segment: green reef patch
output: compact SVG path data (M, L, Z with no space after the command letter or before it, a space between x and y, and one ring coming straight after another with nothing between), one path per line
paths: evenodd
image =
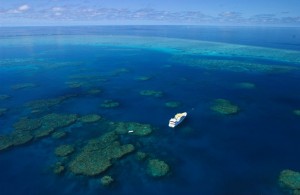
M0 150L6 149L12 146L16 146L28 143L32 140L36 140L49 135L57 129L69 126L77 121L77 114L58 114L52 113L39 118L23 118L21 119L13 125L14 129L11 133L7 135L1 136L2 143L0 143Z
M237 83L236 82L235 87L243 89L255 89L256 87L257 86L253 83L247 82L239 82L241 83Z
M104 108L114 108L119 107L120 103L116 101L112 100L104 100L104 101L100 106Z
M109 186L112 182L113 184L114 180L111 176L107 175L103 176L100 180L101 184L104 186Z
M298 116L300 116L300 109L297 109L293 111L294 114Z
M291 193L288 193L294 195L299 195L300 193L300 173L292 170L287 170L289 169L281 171L281 172L279 176L279 184L281 187Z
M36 138L40 138L48 136L50 134L55 131L55 129L51 127L50 128L46 127L41 127L43 128L40 128L36 130L33 132L33 136Z
M55 150L55 155L59 156L60 157L64 157L69 155L75 151L73 150L75 150L73 145L60 145L62 146L58 146Z
M67 132L65 131L56 131L52 133L52 138L56 139L60 139L66 136L67 134Z
M19 90L28 88L32 88L37 87L37 85L33 83L22 83L14 85L11 87L11 88L15 90Z
M168 101L170 102L166 102L165 105L166 107L171 108L176 108L181 106L181 102L177 101Z
M153 130L153 126L152 128L151 125L147 124L143 124L134 122L115 122L117 123L113 123L112 125L116 133L121 134L128 134L140 136L145 136L151 134Z
M56 129L69 126L70 125L76 122L76 121L78 117L76 114L59 114L53 113L51 114L45 115L44 117L40 118L40 119L42 123L43 127L48 128L52 128Z
M211 106L211 110L215 111L216 112L224 115L228 115L237 114L240 110L240 108L236 105L232 104L229 100L223 99L216 99L213 101L213 105Z
M0 135L0 151L7 149L13 145L12 140L11 142L10 136L6 135Z
M136 154L136 159L140 161L142 161L146 159L147 155L146 153L138 151Z
M140 93L140 95L145 96L162 97L163 96L163 92L162 91L152 90L141 90Z
M135 80L140 81L147 81L151 79L153 77L149 76L138 76L140 77L136 77Z
M44 99L36 100L26 103L25 106L26 107L30 108L32 111L33 112L39 112L48 111L48 109L52 107L60 104L66 100L70 98L77 96L75 95L66 95L61 97L49 99Z
M94 88L96 89L91 89L86 92L91 95L96 95L101 93L103 91L100 89Z
M113 161L121 158L127 154L133 152L135 148L132 144L121 145L118 139L118 135L114 132L109 132L97 138L88 141L88 143L84 146L82 150L69 164L71 172L88 176L94 176L99 174L105 171L112 166Z
M94 114L91 114L83 116L78 119L80 122L87 123L91 123L99 121L102 117L100 115Z
M8 109L6 108L0 108L0 116L1 116L6 113Z
M34 138L30 131L13 131L11 135L10 134L11 143L12 141L12 146L16 146L25 144L29 142Z
M63 164L64 163L59 162L55 163L55 164L53 168L53 172L58 175L62 174L65 170L65 168Z
M0 96L0 100L5 100L10 98L11 96L3 94L1 95Z
M280 65L262 64L244 61L240 61L224 59L221 60L217 59L209 59L197 58L192 56L186 55L180 55L176 56L176 55L169 61L173 62L187 65L188 66L201 68L207 70L212 70L238 72L251 72L272 73L284 73L296 70L299 70L299 68L292 66L284 65Z
M170 169L169 165L165 162L161 160L157 159L151 159L148 161L147 168L147 172L150 176L155 177L160 177L164 176L169 173Z
M39 128L43 125L42 124L41 120L37 119L23 118L17 122L13 125L16 131L31 131Z
M68 81L64 83L70 88L77 88L82 87L86 85L86 82L78 81Z

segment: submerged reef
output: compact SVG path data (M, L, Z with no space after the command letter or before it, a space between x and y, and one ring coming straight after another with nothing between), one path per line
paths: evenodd
M47 136L53 132L55 131L55 129L50 127L43 127L41 128L40 128L34 131L33 134L35 138L39 138Z
M300 173L295 171L289 170L288 169L286 170L281 171L279 178L279 185L286 190L290 192L290 194L297 195L299 195L300 193Z
M158 159L151 159L148 161L147 168L147 172L150 176L157 177L161 177L166 175L170 170L169 165L163 161Z
M58 157L63 157L67 156L72 153L74 152L74 146L72 145L60 145L62 146L58 146L55 150L55 155L60 156Z
M8 109L6 108L0 108L0 116L1 116L6 113Z
M110 76L118 76L123 73L127 73L131 71L130 70L126 68L119 68L117 69L110 74Z
M53 172L58 175L63 173L65 169L65 168L61 162L57 162L57 164L56 162L53 168Z
M91 114L83 116L78 119L80 122L87 123L91 123L99 121L102 117L96 114Z
M239 108L238 106L232 104L229 100L223 99L215 99L211 108L211 110L212 110L221 114L225 115L229 115L238 113L240 109Z
M162 97L163 96L163 92L154 90L141 90L140 93L140 95L145 96Z
M12 140L11 142L10 136L6 135L0 135L0 151L3 150L7 149L13 145Z
M61 104L64 101L68 99L77 96L75 95L64 95L66 96L58 97L59 98L46 99L36 100L26 103L25 106L31 109L33 112L46 111L51 107Z
M42 123L43 127L47 128L51 128L56 129L68 126L76 122L78 116L75 114L59 114L53 113L51 114L45 115L44 117L40 118L40 119Z
M134 150L134 146L131 144L121 145L118 141L118 135L114 132L109 132L99 137L88 141L88 142L83 148L81 152L68 164L72 173L85 175L90 176L98 175L103 172L112 166L113 160L119 159L127 154L132 152Z
M99 94L103 91L100 89L91 89L87 91L88 94L93 95Z
M33 83L22 83L14 85L11 87L11 88L15 90L18 90L28 88L32 88L37 87L37 85Z
M294 109L293 113L298 116L300 116L300 109L298 110L299 109L295 110Z
M242 83L238 83L235 85L237 88L246 89L252 89L256 88L256 85L254 83L246 82L240 82Z
M165 105L167 107L172 108L176 108L181 106L181 103L178 101L168 101L170 102L166 102Z
M104 100L104 101L101 105L101 107L106 108L114 108L119 106L121 104L119 102L112 100Z
M115 129L115 132L119 134L126 134L130 133L131 135L144 136L151 134L153 129L150 124L144 124L133 122L117 122L112 124L114 129Z
M195 56L185 55L174 55L176 56L171 59L172 62L178 63L185 64L192 67L197 67L208 70L216 70L220 71L220 70L236 72L252 72L273 73L284 73L289 72L295 70L299 70L299 68L291 66L284 65L280 65L260 64L251 62L223 59L210 59L196 58Z
M48 135L57 129L68 126L76 122L78 116L74 114L58 114L52 113L39 118L33 118L35 119L27 118L23 118L21 119L13 125L14 129L9 135L1 136L0 150L6 149L10 147L24 144L29 142L34 139L39 139Z
M0 100L5 100L10 98L10 96L8 95L2 95L4 94L0 95Z
M147 81L151 79L153 77L147 76L138 76L140 77L136 77L135 80L142 81Z
M68 134L67 133L66 131L56 131L52 133L52 138L57 139L59 139L64 137Z
M86 87L90 86L88 85L90 84L84 81L68 81L64 83L70 88L75 88Z
M140 161L142 161L146 159L147 155L146 153L138 151L136 154L136 159Z
M107 186L111 184L114 180L111 176L106 175L104 176L100 179L100 181L103 186Z
M11 135L10 136L11 142L13 146L16 146L25 144L29 142L34 138L30 131L13 131Z
M42 126L41 120L37 119L23 118L17 122L13 125L16 131L31 131L36 129Z

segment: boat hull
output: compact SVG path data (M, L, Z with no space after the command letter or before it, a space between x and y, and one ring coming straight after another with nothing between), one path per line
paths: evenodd
M177 126L186 118L187 114L186 112L179 114L182 115L178 118L177 119L175 114L175 118L171 118L169 122L169 127L173 128Z

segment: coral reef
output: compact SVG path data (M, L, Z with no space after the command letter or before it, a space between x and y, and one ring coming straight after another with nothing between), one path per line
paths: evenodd
M40 128L42 124L41 123L38 119L32 119L24 118L22 119L13 125L15 129L11 134L7 135L2 137L3 141L2 146L1 148L5 149L11 146L15 146L24 144L30 142L34 137L33 133L35 130Z
M7 149L13 145L13 144L9 135L0 135L0 151Z
M47 136L51 133L54 132L54 128L49 127L49 128L42 127L38 129L33 132L33 134L35 138L39 138Z
M106 108L114 108L119 106L119 102L112 100L105 100L101 105L101 107Z
M26 143L30 142L33 138L33 136L30 131L13 131L11 135L11 139L12 145L16 146L25 144Z
M299 109L295 110L294 109L293 113L298 116L300 116L300 109L298 110Z
M234 114L238 113L240 109L239 108L238 106L234 105L229 101L224 99L215 99L212 108L211 106L211 110L212 110L221 114L228 115Z
M125 68L119 68L117 69L111 73L111 76L117 76L123 73L127 73L130 72L129 69Z
M118 159L131 152L134 150L134 146L130 144L122 145L117 141L118 137L115 132L109 132L95 139L89 140L89 142L84 146L82 150L69 164L70 169L73 173L77 174L81 174L91 176L97 175L103 172L109 168L112 164L112 160Z
M147 81L151 79L153 77L147 76L140 76L136 78L135 79L135 80L142 81Z
M74 152L74 146L72 145L60 145L62 146L58 146L55 150L55 155L59 156L60 157L68 156L70 154Z
M87 93L91 95L95 95L100 93L103 91L100 89L90 89L90 91L89 89Z
M140 90L140 95L145 96L162 97L163 95L164 94L160 91L152 90L142 90L141 92Z
M52 133L52 138L57 139L59 139L65 137L67 134L67 132L63 131L57 131Z
M0 100L5 100L10 98L10 96L8 95L0 95Z
M11 87L11 88L15 90L25 89L26 88L30 88L37 87L37 85L33 83L22 83L14 85Z
M4 114L6 112L7 112L8 109L6 108L0 108L0 116Z
M68 81L64 83L70 88L77 88L82 87L87 85L87 82L79 81Z
M58 175L63 173L65 169L65 168L61 162L57 162L54 166L53 171L55 174L59 174Z
M148 161L147 168L147 172L150 176L157 177L161 177L166 175L170 170L169 165L163 161L158 159L151 159Z
M100 179L100 181L103 186L107 186L111 184L114 180L111 176L106 175L104 176Z
M193 56L187 55L174 55L174 57L172 57L171 62L185 64L192 67L198 67L207 70L229 71L236 72L252 72L273 73L284 73L299 69L298 67L289 66L283 65L272 65L268 64L256 63L249 61L226 60L222 59L212 59L194 58Z
M33 119L27 118L23 118L21 119L13 125L15 129L11 134L3 136L0 136L0 150L3 150L13 146L21 145L29 142L35 138L36 139L47 136L54 131L59 128L65 127L70 125L74 123L77 119L77 115L73 114L56 114L52 113L44 116L40 118Z
M78 119L80 122L86 123L90 123L99 121L102 117L96 114L91 114L83 116Z
M42 137L48 135L56 129L68 126L74 123L77 119L77 115L73 114L66 115L62 114L57 114L53 113L44 116L40 118L34 119L24 118L20 120L13 125L15 129L16 132L29 132L33 134L37 137Z
M143 152L138 151L136 154L136 159L140 161L146 160L145 159L147 156L147 154Z
M256 88L256 85L254 83L246 82L240 82L242 83L238 83L235 85L237 88L246 89L252 89Z
M165 106L171 108L176 108L182 105L181 104L179 101L169 101L171 102L167 102L166 101Z
M40 128L42 125L41 121L38 119L34 119L24 118L20 120L13 125L13 127L14 127L16 131L30 131Z
M128 131L132 132L129 134L133 135L142 136L150 135L148 134L152 133L152 129L151 125L147 124L143 124L134 122L118 122L113 124L114 126L115 131L119 134L126 134L130 132Z
M41 118L40 119L43 127L47 128L51 128L56 129L68 126L76 122L77 118L77 115L75 114L60 114L53 113L46 115Z
M285 189L290 191L292 193L290 194L296 195L300 194L300 173L290 170L286 169L288 170L285 170L281 171L279 178L279 185Z
M66 96L58 97L59 98L46 99L36 100L26 103L25 106L30 108L33 111L43 111L47 110L51 107L62 103L64 101L68 99L77 96L75 95L64 95Z

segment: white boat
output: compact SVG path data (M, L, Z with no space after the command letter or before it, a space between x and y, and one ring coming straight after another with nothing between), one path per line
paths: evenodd
M187 115L187 112L182 112L184 113L177 113L173 119L172 117L169 121L169 127L173 128L175 127L183 121Z

